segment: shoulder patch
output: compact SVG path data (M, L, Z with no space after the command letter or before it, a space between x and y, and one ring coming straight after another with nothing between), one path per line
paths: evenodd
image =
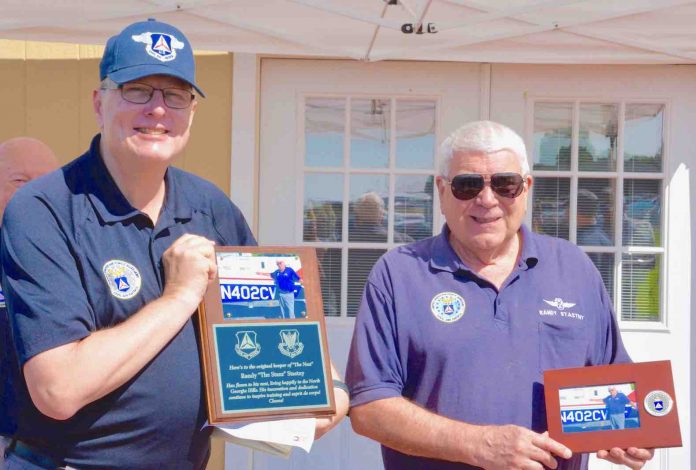
M436 318L441 321L447 323L451 323L460 319L464 314L466 305L464 299L459 294L451 292L443 292L434 296L431 302L431 311Z
M135 266L125 261L115 259L105 263L103 267L103 272L108 286L113 296L119 299L124 300L132 298L139 292L141 285L141 275Z

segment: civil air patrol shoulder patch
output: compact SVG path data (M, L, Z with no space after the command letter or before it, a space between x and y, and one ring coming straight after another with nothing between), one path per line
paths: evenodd
M141 287L141 275L135 266L125 261L114 259L105 263L103 267L103 273L112 295L118 299L125 300L132 298L138 293Z
M459 294L451 292L443 292L434 296L431 302L431 311L436 318L441 321L447 323L451 323L460 319L464 314L466 305L464 299Z

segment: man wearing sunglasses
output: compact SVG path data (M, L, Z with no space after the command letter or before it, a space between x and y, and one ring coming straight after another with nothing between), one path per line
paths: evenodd
M189 41L176 27L151 20L132 24L108 41L100 66L100 87L93 92L93 106L100 131L85 154L43 179L20 189L6 210L0 255L8 312L12 322L14 370L6 379L6 394L0 406L0 419L14 421L15 432L8 446L6 468L203 469L208 458L210 428L204 429L205 412L196 328L191 318L216 270L214 245L255 245L255 240L238 208L212 184L170 165L186 146L197 104L195 95L205 96L195 80L194 58ZM318 435L337 423L347 410L347 396L338 390L339 415L321 422Z
M586 255L570 242L532 233L523 223L531 180L524 141L512 130L489 120L467 124L453 133L441 146L440 173L436 178L441 211L446 222L441 235L394 249L379 259L368 278L355 327L346 376L351 392L351 422L355 431L380 442L386 470L513 469L587 469L588 455L575 454L547 435L542 372L547 369L631 361L622 344L609 299L599 273ZM598 452L599 457L637 469L653 456L650 450L632 448Z

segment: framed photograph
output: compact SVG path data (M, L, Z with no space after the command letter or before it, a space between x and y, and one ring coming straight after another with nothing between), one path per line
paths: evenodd
M223 424L229 422L333 415L335 408L317 259L313 247L216 247L217 277L210 283L198 313L201 340L201 355L204 372L209 424Z
M651 362L550 370L544 372L544 389L549 435L575 452L592 452L602 449L636 447L646 448L677 447L682 446L670 361Z

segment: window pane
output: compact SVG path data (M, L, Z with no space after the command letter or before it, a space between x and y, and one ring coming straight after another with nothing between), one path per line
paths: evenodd
M615 179L597 179L581 178L578 182L577 209L577 244L585 246L614 246L614 231Z
M535 179L533 189L533 200L532 219L533 231L565 239L569 239L568 205L570 190L570 178L549 178L541 177Z
M388 198L388 175L351 175L350 180L349 242L387 242L387 227L386 210Z
M405 243L432 236L433 226L433 176L419 175L396 177L394 226L394 241L398 243Z
M661 241L661 190L662 182L658 180L648 180L626 179L624 185L623 245L631 246L662 246Z
M625 111L624 168L626 172L658 172L662 171L663 147L663 127L664 105L660 104L628 104Z
M386 252L386 250L378 249L349 249L348 254L348 277L347 300L347 312L348 316L356 316L362 296L366 280L373 266L380 256Z
M340 316L341 306L340 300L341 294L341 248L317 248L317 255L320 274L321 290L325 316Z
M305 174L304 216L303 231L303 241L319 241L332 242L341 240L342 226L343 174Z
M606 288L613 302L614 297L613 287L614 279L614 253L599 253L587 252L588 255L600 273Z
M618 104L582 104L580 108L580 126L578 152L579 164L579 171L614 171L616 167L616 155L618 128Z
M534 113L534 139L533 170L570 170L571 141L572 131L572 103L542 103L536 102Z
M398 100L396 104L396 168L421 169L432 169L434 164L435 144L435 101L410 101Z
M389 162L390 140L390 101L377 99L353 99L351 106L351 154L350 167L355 168L386 168Z
M622 301L621 316L622 320L641 321L660 321L660 278L661 254L640 254L624 254L622 258L622 282L621 297Z
M344 133L345 125L345 99L308 98L305 105L305 165L314 167L343 166Z

